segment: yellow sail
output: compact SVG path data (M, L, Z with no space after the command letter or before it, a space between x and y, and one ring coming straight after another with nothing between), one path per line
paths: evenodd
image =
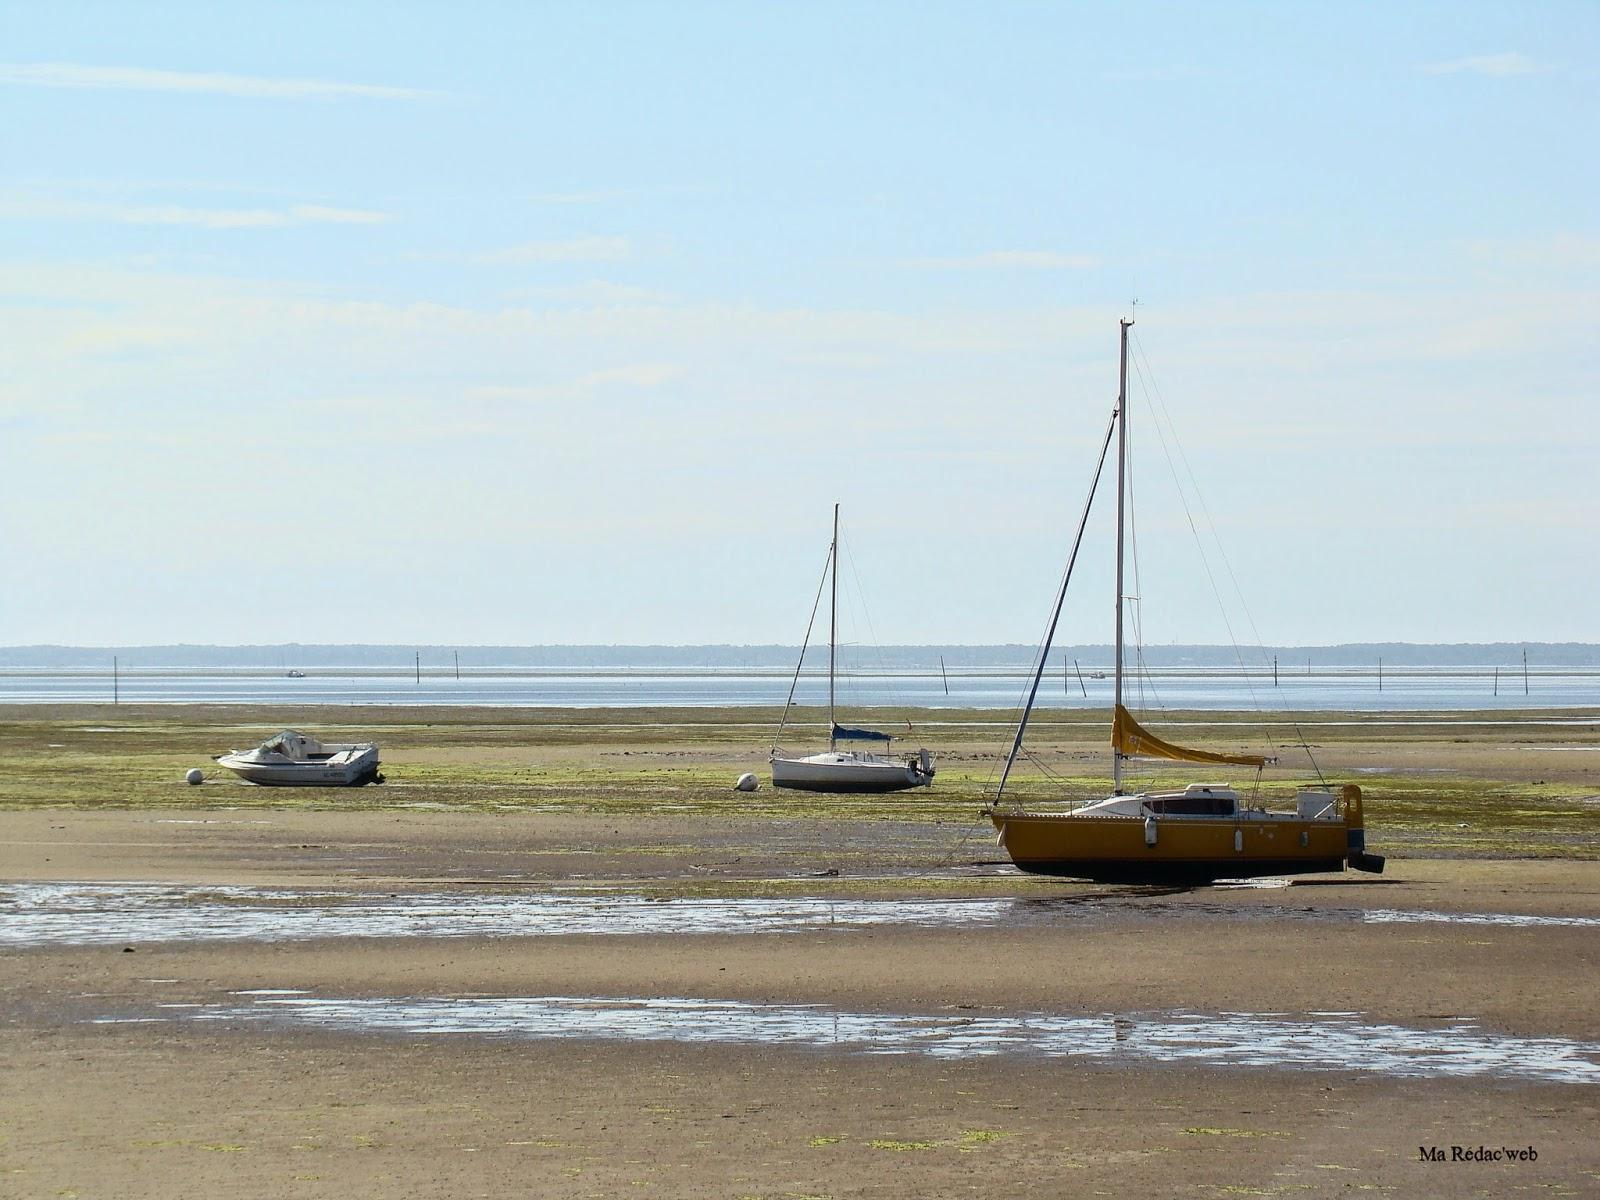
M1124 706L1116 705L1112 736L1112 748L1121 755L1168 759L1183 762L1225 764L1261 768L1270 760L1261 756L1222 754L1179 747L1157 737L1141 726Z

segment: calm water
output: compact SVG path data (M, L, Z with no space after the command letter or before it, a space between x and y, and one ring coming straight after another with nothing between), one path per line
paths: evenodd
M277 670L204 671L145 669L122 670L115 688L120 699L132 703L429 705L564 707L677 707L782 706L791 682L787 672L612 670L597 671L473 670L454 673L397 671L317 669L296 680ZM1521 676L1500 675L1498 697L1490 671L1415 668L1384 672L1381 691L1375 672L1326 670L1310 675L1283 674L1275 688L1270 675L1249 677L1212 670L1165 670L1129 690L1136 703L1175 709L1380 711L1600 707L1600 671L1548 668L1530 677L1525 695ZM941 678L938 673L852 674L838 680L841 708L879 706L1013 710L1025 695L1028 679L1015 669L971 669ZM110 670L10 670L0 671L0 703L103 703L114 697ZM1108 708L1112 700L1112 679L1063 677L1057 670L1041 683L1038 706L1057 709ZM826 705L827 677L808 675L801 679L795 702L805 705Z
M1279 921L1380 924L1454 924L1507 929L1600 928L1600 918L1488 912L1461 913L1265 904L1232 905L1224 901L1169 903L1120 894L1068 901L1003 899L687 898L666 901L618 892L486 891L374 892L136 883L0 883L0 947L14 949L43 946L149 944L202 941L271 942L346 938L535 938L617 935L691 935L847 932L874 928L967 929L1069 926L1137 920L1157 922ZM1282 879L1252 883L1287 884Z
M1591 1086L1600 1081L1600 1045L1578 1040L1505 1036L1460 1018L1423 1028L1365 1020L1356 1012L1260 1013L1139 1012L1080 1015L987 1013L924 1015L850 1011L805 1004L755 1004L731 999L688 997L323 997L292 989L258 989L234 994L226 1003L164 1003L155 1015L100 1016L94 1023L254 1023L358 1034L532 1041L576 1040L738 1045L956 1059L1005 1055L1118 1063L1369 1072L1386 1076L1549 1082Z

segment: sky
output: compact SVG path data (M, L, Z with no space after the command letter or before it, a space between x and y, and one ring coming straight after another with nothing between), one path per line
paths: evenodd
M1600 7L1591 3L1295 4L404 4L0 4L0 643L798 643L817 588L835 501L844 509L847 638L888 643L1034 642L1042 634L1117 391L1118 318L1135 315L1129 418L1137 562L1123 590L1146 643L1600 640ZM1112 635L1112 492L1102 489L1092 514L1059 637L1101 643Z

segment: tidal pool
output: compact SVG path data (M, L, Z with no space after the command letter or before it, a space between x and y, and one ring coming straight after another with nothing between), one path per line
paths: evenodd
M707 899L656 900L636 895L588 892L438 892L386 893L132 884L0 884L0 946L151 944L184 940L273 941L352 937L381 938L523 937L583 935L765 933L888 925L926 927L1000 924L1013 903L1009 900Z
M354 1034L475 1037L521 1040L582 1039L777 1046L877 1055L918 1054L947 1059L1003 1055L1125 1063L1190 1063L1232 1067L1374 1072L1392 1076L1474 1078L1600 1084L1600 1044L1561 1039L1503 1036L1459 1018L1429 1029L1365 1021L1356 1013L1167 1012L1065 1016L1041 1013L920 1015L843 1011L812 1004L758 1004L726 999L569 997L404 997L348 998L256 991L236 994L227 1002L176 1009L166 1005L166 1021L268 1024ZM96 1020L125 1023L128 1015Z
M1515 927L1600 927L1600 918L1488 913L1440 913L1417 910L1338 908L1268 904L1154 900L1134 892L1041 899L678 898L660 899L612 891L421 891L404 893L122 883L26 883L0 885L0 947L149 944L183 941L285 941L342 938L554 937L575 935L748 934L887 927L939 929L1080 926L1115 921L1272 920L1458 924Z

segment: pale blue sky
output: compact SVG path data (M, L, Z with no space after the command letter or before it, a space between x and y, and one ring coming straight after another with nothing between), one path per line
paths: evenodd
M0 643L217 641L636 642L798 641L838 499L877 641L1029 641L1038 636L1115 388L1116 320L1138 296L1138 339L1263 641L1600 639L1600 196L1600 9L1593 4L811 5L584 4L527 5L0 5ZM1134 390L1142 584L1149 641L1226 640L1141 389ZM1110 637L1108 509L1099 510L1063 638Z

